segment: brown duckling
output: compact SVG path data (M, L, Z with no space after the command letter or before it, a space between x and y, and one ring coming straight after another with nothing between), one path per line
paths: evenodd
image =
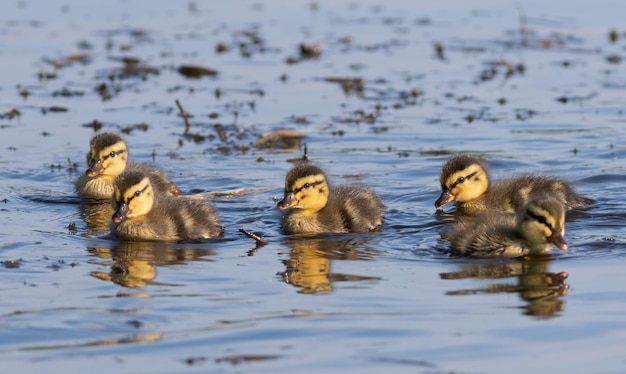
M562 203L568 209L583 208L589 201L577 193L563 180L552 177L537 175L525 175L490 184L487 168L487 162L478 156L468 155L459 155L453 157L443 166L440 177L442 192L440 197L435 203L435 208L441 208L450 202L454 201L459 211L465 214L476 214L488 209L510 213L514 212L534 197L547 194L552 196Z
M384 206L380 197L370 190L360 186L348 185L331 188L325 174L321 168L310 164L303 163L293 168L286 176L284 198L277 205L280 210L287 210L282 218L281 225L284 234L312 234L329 232L336 233L365 233L376 229L381 226L384 210Z
M113 180L125 170L133 170L141 172L149 176L154 186L158 191L172 195L180 195L181 192L175 183L170 180L161 170L141 164L133 163L127 163L128 155L128 148L126 143L120 135L113 133L104 132L93 137L90 143L90 151L87 155L88 168L84 174L80 176L76 182L76 188L79 194L86 197L98 199L110 199L113 193Z
M529 255L544 255L549 253L552 245L562 250L566 250L569 246L563 238L564 232L565 215L563 205L555 199L549 196L544 196L532 200L519 210L518 215L495 212L485 212L477 216L459 220L452 227L450 231L446 236L450 241L453 255L476 257L519 257Z
M111 232L121 240L166 241L176 241L193 240L217 237L222 235L223 229L213 208L205 202L183 197L176 197L160 194L153 187L151 178L145 173L133 170L127 170L118 176L114 181L114 192L112 202L114 212L112 217Z

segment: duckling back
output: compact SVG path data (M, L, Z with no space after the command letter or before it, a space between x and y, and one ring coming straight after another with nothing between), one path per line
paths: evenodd
M516 214L504 213L489 211L473 217L467 217L456 222L446 236L450 241L453 255L477 257L518 257L528 255L540 255L549 253L553 244L560 249L567 249L567 243L563 240L565 215L563 205L551 196L546 195L534 198L524 205Z
M376 229L382 225L382 219L384 211L384 205L380 197L369 189L361 186L345 185L347 186L339 186L331 190L332 195L325 209L339 212L343 222L344 227L350 232L362 233L371 231Z
M126 171L116 178L114 185L115 189L113 201L115 212L112 217L111 232L120 239L125 240L168 241L183 241L209 238L221 236L224 228L219 224L218 216L212 207L203 201L179 197L172 197L154 190L151 183L151 179L144 173L136 171Z
M487 191L482 200L485 206L490 207L495 207L499 210L510 213L515 212L530 201L545 195L548 195L560 202L566 209L576 209L585 207L588 203L587 199L580 195L567 183L561 179L547 176L537 175L526 175L509 179L493 184Z

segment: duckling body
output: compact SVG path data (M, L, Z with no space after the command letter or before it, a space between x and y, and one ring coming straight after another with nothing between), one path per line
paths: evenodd
M565 216L563 204L549 196L543 196L532 200L519 210L518 215L493 212L486 212L474 217L469 217L456 222L447 236L450 241L453 255L476 257L516 257L548 254L551 250L551 244L564 251L568 246L563 237Z
M380 197L370 190L360 186L347 185L331 188L325 174L321 168L308 164L302 164L293 168L287 175L285 183L285 192L284 199L278 203L278 208L286 211L281 220L281 228L285 234L347 233L365 233L376 229L381 226L384 210L384 206Z
M116 237L123 240L160 241L178 241L195 240L222 236L223 230L216 213L206 202L180 197L174 197L159 193L153 187L151 179L147 174L138 171L130 170L122 173L114 181L113 207L115 211L112 216L111 231Z
M76 188L79 194L85 197L97 199L110 199L114 191L113 182L116 177L126 170L141 172L149 176L155 188L159 191L171 195L179 195L181 193L176 184L169 179L163 172L158 169L141 164L127 162L128 158L128 148L126 143L120 135L112 133L101 133L92 138L90 145L90 151L87 155L88 168L85 173L78 178L76 182Z
M525 204L534 198L544 195L550 195L560 202L568 209L583 208L589 201L577 193L564 181L557 178L539 175L525 175L490 184L486 161L479 157L471 155L459 155L451 158L442 169L440 179L442 194L435 204L435 208L441 208L450 202L454 201L459 211L469 215L477 214L488 209L508 213L514 213Z

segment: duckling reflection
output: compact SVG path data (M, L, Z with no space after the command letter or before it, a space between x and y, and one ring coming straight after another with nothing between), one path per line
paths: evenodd
M82 220L86 223L86 227L89 233L94 234L110 231L110 227L111 217L114 211L110 201L103 202L81 203L79 206L79 214Z
M379 251L365 245L363 241L349 240L341 240L328 237L294 237L285 239L291 250L289 259L283 261L286 267L285 272L278 272L285 282L302 289L297 292L309 294L333 291L332 283L339 281L376 281L382 279L378 277L331 273L331 260L371 260Z
M162 284L153 282L157 275L157 267L184 263L192 261L214 261L204 257L215 255L214 251L204 248L196 248L176 246L168 244L149 242L120 242L111 248L88 248L88 252L95 257L113 261L99 264L111 267L109 272L94 271L89 274L96 278L112 282L128 288L141 288L153 284Z
M455 280L473 278L484 280L489 280L511 278L517 278L517 283L497 283L475 289L464 289L445 292L448 295L464 295L510 293L518 293L526 303L522 308L525 315L546 318L558 316L564 309L566 303L560 297L566 295L569 285L565 282L568 275L565 271L556 273L548 271L550 261L543 259L531 259L533 260L499 263L464 264L459 271L444 273L440 273L440 279Z

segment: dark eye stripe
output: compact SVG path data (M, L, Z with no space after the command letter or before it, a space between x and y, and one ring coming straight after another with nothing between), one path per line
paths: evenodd
M457 185L464 182L469 179L476 175L478 171L476 171L464 177L461 177L456 180L450 187L450 189L454 188Z
M304 189L311 188L323 183L323 180L319 180L314 182L306 183L302 186L299 188L294 190L293 192L294 194L299 192ZM289 191L285 191L288 193L289 193Z
M134 198L139 196L141 193L145 192L145 191L148 187L148 185L147 185L142 189L137 191L128 199L127 204L131 204L130 203Z
M535 220L547 226L550 230L554 230L551 224L549 224L544 216L537 215L532 212L533 211L527 210L526 212L528 215L529 216Z
M109 157L119 155L124 153L125 151L123 150L119 150L121 151L113 151L108 154L102 158L102 162L103 161L109 158Z

